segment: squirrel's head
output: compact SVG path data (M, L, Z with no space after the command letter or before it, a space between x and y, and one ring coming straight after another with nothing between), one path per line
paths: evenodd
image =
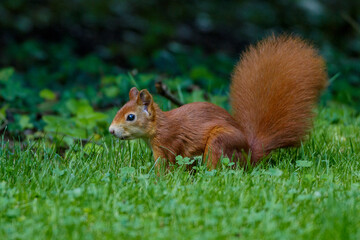
M147 138L151 137L154 133L155 129L155 108L152 96L146 89L139 91L134 86L129 92L129 101L118 111L111 124L109 128L109 132L115 136L123 140L127 140L139 138Z

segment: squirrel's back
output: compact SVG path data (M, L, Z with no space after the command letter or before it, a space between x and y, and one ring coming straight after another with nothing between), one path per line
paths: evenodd
M252 161L256 162L264 155L277 148L295 146L299 144L309 131L312 125L312 120L314 116L313 108L317 101L321 90L327 86L327 77L324 61L313 47L298 37L288 36L270 36L247 49L236 66L232 76L231 93L231 99L234 117L238 121L252 151Z

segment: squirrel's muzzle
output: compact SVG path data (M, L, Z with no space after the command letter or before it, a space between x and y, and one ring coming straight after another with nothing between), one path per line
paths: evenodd
M115 127L112 125L110 125L109 130L109 132L113 135L115 135Z

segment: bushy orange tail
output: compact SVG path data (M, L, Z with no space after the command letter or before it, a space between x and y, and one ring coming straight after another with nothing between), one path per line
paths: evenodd
M247 139L252 152L252 161L255 162L273 149L298 145L312 127L312 120L314 116L313 108L317 101L321 90L327 86L327 77L324 61L313 47L298 37L288 36L271 36L248 48L237 65L232 76L231 93L231 98L234 115Z

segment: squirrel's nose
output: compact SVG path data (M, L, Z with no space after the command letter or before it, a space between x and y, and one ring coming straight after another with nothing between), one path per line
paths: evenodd
M109 127L109 132L114 135L115 133L115 128L112 126Z

